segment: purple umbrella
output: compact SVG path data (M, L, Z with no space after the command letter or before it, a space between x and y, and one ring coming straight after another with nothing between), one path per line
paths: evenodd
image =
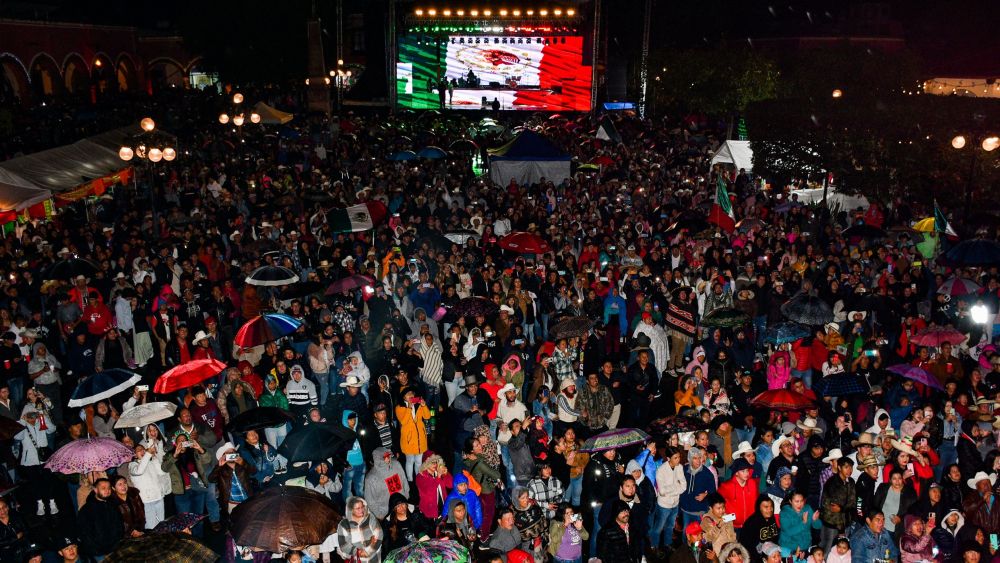
M919 367L906 364L900 364L887 368L888 371L901 376L905 378L925 385L929 387L943 391L944 387L931 373Z
M111 438L90 438L71 441L55 452L45 464L46 468L52 471L70 475L101 471L118 466L133 459L134 455L132 449Z

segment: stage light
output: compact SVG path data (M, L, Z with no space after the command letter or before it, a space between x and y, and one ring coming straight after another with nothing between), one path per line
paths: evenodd
M478 10L473 9L473 10L470 11L470 15L474 17L477 17L479 14Z
M419 9L415 10L415 15L420 16L421 16L425 13L424 12L422 9Z
M530 9L526 11L526 15L529 16L533 16L534 14L534 10Z
M520 17L521 15L521 11L516 9L514 10L513 11L513 15L516 17Z
M508 15L508 10L504 9L501 9L499 12L500 16L504 16L504 17Z
M548 14L548 10L544 9L543 9L539 11L539 15L543 17L546 17Z
M575 10L573 9L567 9L566 13L568 17L569 16L574 16L575 14Z
M971 307L970 312L972 321L977 324L987 324L989 320L989 310L983 303L979 302L977 304Z
M443 15L446 17L450 17L451 15L451 11L450 9L447 9L443 10Z
M436 9L430 9L426 12L431 16L435 16L436 14Z
M555 16L561 16L562 14L562 10L557 8L558 9L554 9L553 12Z
M465 15L465 11L461 9L460 9L455 13L460 17Z
M488 9L484 10L483 11L483 15L487 17L488 17L492 15L492 11Z

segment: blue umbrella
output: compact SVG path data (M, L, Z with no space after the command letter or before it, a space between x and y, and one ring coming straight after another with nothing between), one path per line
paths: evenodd
M439 159L444 158L448 155L444 150L438 147L434 146L429 146L422 149L417 154L420 158L431 159Z
M943 255L943 261L949 265L956 266L991 266L1000 265L1000 244L994 241L982 239L965 240L950 249Z
M867 385L863 382L862 378L851 374L839 374L823 378L819 383L817 391L820 396L827 397L839 397L856 394L864 394L868 392Z
M388 160L393 161L407 161L414 160L418 158L417 154L412 151L408 150L404 150L393 154L388 157Z
M81 381L74 391L68 404L71 407L80 407L100 401L111 397L131 387L141 380L141 375L123 369L109 369L94 374Z
M765 342L778 345L795 341L810 335L809 328L794 322L783 322L767 328L764 338Z

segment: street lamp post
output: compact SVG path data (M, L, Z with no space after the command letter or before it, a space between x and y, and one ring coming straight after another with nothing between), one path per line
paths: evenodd
M162 161L171 162L178 156L174 145L175 138L158 130L153 118L147 117L140 120L140 132L127 137L122 144L118 154L120 159L125 162L131 162L135 157L143 161L149 178L148 185L148 193L153 220L154 237L159 226L156 199L157 195L153 170L153 165Z
M967 221L971 213L972 195L979 155L978 147L972 146L970 149L970 167L967 175L964 198L964 216ZM990 134L980 139L979 147L987 153L991 153L1000 147L1000 137ZM959 134L952 138L951 143L952 148L959 151L964 149L969 144L966 135Z

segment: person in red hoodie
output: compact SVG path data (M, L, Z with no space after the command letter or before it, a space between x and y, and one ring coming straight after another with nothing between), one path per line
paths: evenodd
M732 478L720 484L717 492L725 499L727 511L736 515L736 520L732 523L737 531L741 529L745 520L755 513L759 486L758 480L751 477L753 467L742 457L735 460L731 468L732 472Z
M500 402L498 399L498 391L506 384L496 365L491 363L484 366L484 372L486 381L480 385L480 389L486 391L493 401L493 406L487 418L492 422L496 419L498 409Z

